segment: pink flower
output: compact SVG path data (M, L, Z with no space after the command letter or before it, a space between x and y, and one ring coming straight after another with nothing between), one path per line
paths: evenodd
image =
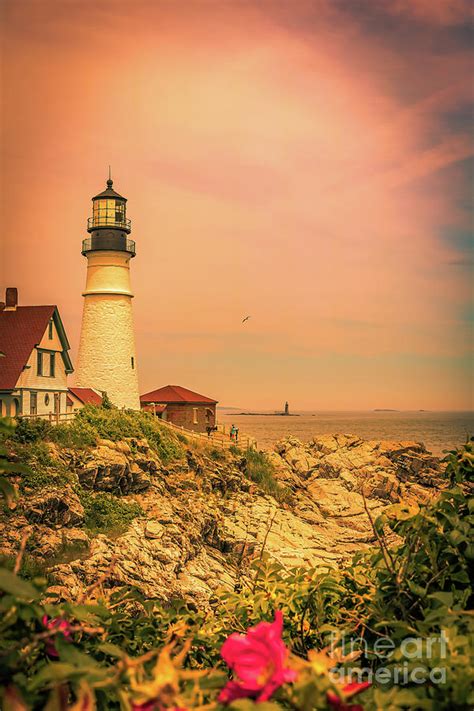
M327 699L330 706L337 711L364 711L363 706L359 705L346 704L342 699L333 692L329 691L327 694ZM346 698L350 698L362 692L370 686L372 686L370 682L353 682L342 687L342 692Z
M234 633L224 642L221 651L221 656L238 677L237 681L229 681L219 694L218 700L222 703L226 704L239 698L253 697L258 701L267 701L278 687L287 682L295 681L297 673L286 665L288 651L283 642L281 637L283 626L283 616L281 611L276 611L274 623L262 622L247 631L245 635Z
M132 702L131 707L132 711L189 711L183 707L165 707L155 700L151 700L146 702L142 704L136 704Z
M42 621L43 626L48 630L54 630L63 635L64 638L68 641L72 641L72 637L70 629L70 623L66 620L59 618L48 619L48 617L44 614ZM47 654L51 657L56 658L59 656L54 643L54 637L50 637L45 640L45 646Z

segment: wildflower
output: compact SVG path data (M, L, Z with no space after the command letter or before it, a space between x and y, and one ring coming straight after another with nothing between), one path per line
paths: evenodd
M221 655L230 668L234 671L238 679L234 681L229 681L219 694L218 700L222 703L229 703L239 698L254 698L258 701L267 701L278 687L296 679L297 673L286 665L288 652L281 637L283 626L283 616L281 611L276 611L274 623L262 622L252 628L248 629L245 635L234 633L224 642L221 651Z
M72 637L70 629L70 623L66 620L59 618L48 619L47 615L43 615L42 622L43 626L48 630L53 630L62 635L68 642L72 641ZM55 658L59 656L55 645L53 637L50 637L45 640L45 646L48 656Z
M333 692L329 691L327 694L327 699L330 707L336 711L364 711L363 706L359 705L347 704L338 696ZM350 698L362 692L372 684L369 682L353 682L344 686L341 691L346 699Z

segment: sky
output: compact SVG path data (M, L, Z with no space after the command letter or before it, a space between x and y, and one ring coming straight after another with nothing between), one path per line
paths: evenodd
M168 384L179 384L215 398L224 405L278 410L287 399L293 410L393 408L455 410L472 409L472 217L469 213L472 184L472 61L468 0L126 0L2 0L2 144L1 287L18 286L21 304L58 304L76 361L86 269L80 246L91 211L90 198L104 188L110 163L115 188L126 197L138 254L131 263L140 393Z

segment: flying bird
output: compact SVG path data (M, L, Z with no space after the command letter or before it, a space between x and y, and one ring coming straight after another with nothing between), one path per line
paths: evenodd
M249 316L247 316L242 319L242 323L245 323L247 321L252 317Z

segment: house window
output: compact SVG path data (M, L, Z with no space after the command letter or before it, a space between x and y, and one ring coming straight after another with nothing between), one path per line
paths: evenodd
M46 394L45 395L44 400L45 406L48 406L50 401L50 397L48 393Z
M48 336L49 340L52 340L53 338L53 322L51 319L48 326Z
M193 408L193 422L194 424L198 424L198 408Z
M37 375L40 376L51 377L55 377L55 357L56 353L52 351L44 351L38 350L37 355ZM49 357L49 368L48 365L48 355Z
M36 415L37 413L37 393L35 392L31 392L30 395L30 414L32 415Z
M131 360L131 368L134 369L134 358L132 355Z
M37 375L42 377L43 373L43 354L40 350L37 353Z

